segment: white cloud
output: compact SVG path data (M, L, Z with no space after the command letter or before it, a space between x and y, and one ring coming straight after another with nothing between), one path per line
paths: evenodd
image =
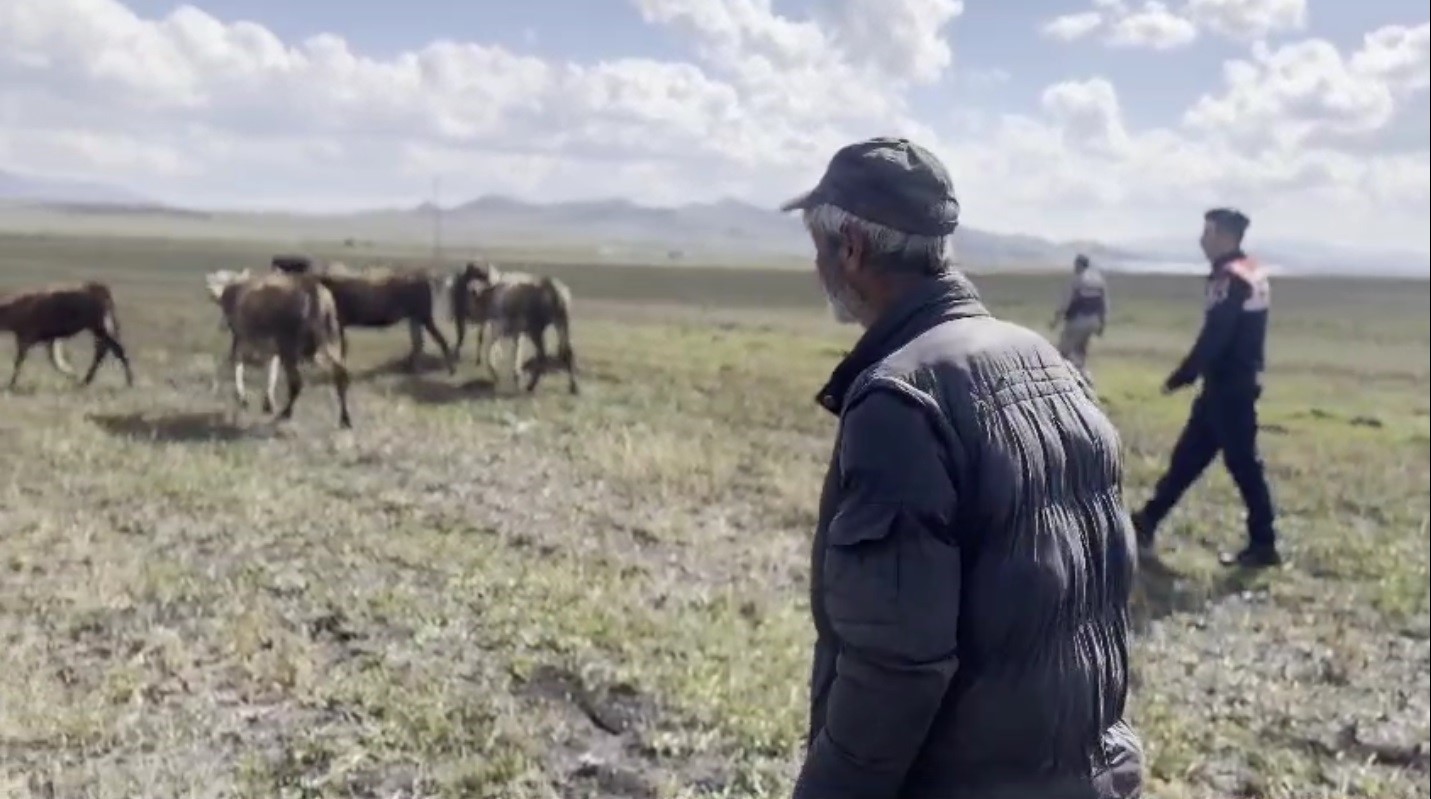
M895 80L908 80L928 84L939 78L952 65L953 53L944 33L946 25L964 13L963 0L905 0L898 2L883 0L843 0L836 13L829 16L834 28L834 39L845 53L860 57L883 74Z
M1074 41L1084 37L1098 29L1103 23L1103 15L1097 11L1091 11L1064 15L1051 19L1041 27L1041 32L1047 37L1062 41Z
M1049 87L1042 93L1041 106L1058 121L1064 137L1072 142L1074 149L1084 149L1104 154L1116 155L1125 151L1129 145L1129 135L1123 123L1121 107L1114 86L1104 78L1094 78L1089 80L1064 82Z
M1115 47L1172 50L1191 44L1205 30L1233 40L1246 41L1262 40L1272 34L1306 29L1308 15L1307 0L1186 0L1176 11L1160 0L1148 0L1135 10L1124 0L1093 0L1094 9L1056 17L1043 24L1040 29L1045 36L1063 41L1082 39L1099 30L1104 30L1103 43Z
M1257 230L1326 230L1337 220L1368 240L1390 237L1424 250L1428 215L1426 149L1380 152L1369 143L1428 82L1427 27L1392 26L1373 32L1349 55L1321 40L1252 48L1250 56L1227 65L1224 87L1194 103L1183 121L1149 129L1132 125L1113 81L1099 75L1069 78L1043 90L1032 113L1009 114L974 105L927 103L939 92L1009 79L997 69L959 70L946 34L964 10L956 0L822 0L811 19L776 14L769 0L632 0L644 19L679 35L693 54L690 62L631 57L579 62L537 58L502 46L442 40L385 57L362 52L334 34L286 41L257 24L226 22L187 6L161 19L142 19L116 0L0 0L0 167L106 180L181 201L388 206L423 198L432 176L441 174L448 201L490 191L549 198L621 195L648 202L669 203L734 195L771 205L812 182L836 147L873 134L909 135L929 144L947 160L958 181L967 224L1061 236L1116 236L1154 233L1195 222L1201 206L1231 201L1254 210ZM1095 24L1083 31L1164 48L1189 35L1165 5L1094 0ZM1065 22L1059 35L1077 39L1077 26Z
M1186 113L1180 125L1131 131L1112 82L1100 77L1061 82L1046 89L1041 96L1042 117L1009 119L985 137L996 143L970 153L963 163L1014 183L1020 173L1037 172L1040 182L1018 198L1032 205L1077 204L1088 226L1118 228L1134 215L1140 224L1170 224L1202 205L1233 203L1251 210L1257 230L1297 236L1316 229L1318 236L1344 237L1426 251L1431 210L1431 152L1423 139L1417 149L1397 151L1370 146L1343 146L1375 142L1415 94L1425 98L1427 66L1426 27L1389 26L1367 34L1359 50L1345 55L1329 42L1313 39L1273 48L1261 42L1253 46L1251 58L1227 63L1222 91L1202 97Z
M1112 24L1107 43L1116 47L1128 47L1158 50L1171 50L1191 44L1198 36L1197 28L1193 23L1172 13L1165 4L1154 0L1146 3L1141 10L1124 16Z
M1187 0L1186 15L1200 26L1229 38L1251 40L1262 39L1272 34L1303 30L1307 27L1308 13L1307 0Z
M1274 140L1285 146L1302 145L1312 136L1360 136L1384 129L1397 111L1397 97L1427 87L1427 25L1418 29L1390 26L1367 34L1361 48L1347 58L1329 41L1310 39L1274 49L1260 42L1253 45L1251 60L1230 60L1223 71L1227 89L1220 95L1204 95L1185 114L1186 124L1209 133L1243 142Z
M1392 88L1401 92L1425 91L1431 84L1431 24L1425 23L1415 27L1392 25L1381 28L1366 35L1362 47L1352 58L1351 67L1356 73L1384 81Z

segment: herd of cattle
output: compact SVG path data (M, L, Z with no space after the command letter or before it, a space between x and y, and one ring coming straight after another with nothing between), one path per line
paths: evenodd
M317 264L306 256L273 256L268 270L220 270L206 275L207 292L222 312L220 326L231 334L226 365L231 369L238 406L247 406L244 365L268 363L263 412L275 411L277 376L281 366L288 386L288 400L276 418L289 419L302 386L299 363L310 362L327 367L337 394L342 428L352 427L348 406L347 327L385 328L406 321L413 342L406 362L409 370L416 370L426 334L439 346L449 372L453 372L469 325L477 326L477 364L486 362L494 381L500 380L494 357L499 344L509 341L511 374L518 385L527 373L525 391L533 391L545 371L566 371L570 393L578 393L570 331L571 295L568 287L555 278L499 269L490 264L470 262L447 277L418 267L351 270L340 263ZM111 354L122 364L127 385L133 386L133 376L120 333L112 291L104 282L92 281L0 293L0 331L10 331L15 338L15 359L9 385L13 389L30 349L46 343L54 367L69 376L75 374L65 358L62 340L88 330L94 337L96 354L81 383L88 386L103 360ZM450 348L435 319L439 298L445 298L457 334ZM548 326L555 328L559 343L555 356L548 354L544 339ZM521 362L522 338L531 341L535 353Z

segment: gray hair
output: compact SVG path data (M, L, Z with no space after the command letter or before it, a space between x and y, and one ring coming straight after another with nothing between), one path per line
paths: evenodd
M953 271L956 265L953 256L952 235L936 236L912 234L861 218L831 204L820 204L803 212L803 220L811 234L829 241L838 241L842 231L847 227L859 232L864 238L869 250L870 262L877 267L889 271L912 272L920 274L935 275Z

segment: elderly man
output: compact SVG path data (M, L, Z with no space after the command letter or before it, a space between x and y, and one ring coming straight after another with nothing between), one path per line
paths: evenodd
M1058 346L1060 353L1072 363L1087 380L1092 381L1086 366L1088 345L1092 336L1102 334L1105 328L1109 304L1106 283L1100 270L1092 268L1086 255L1078 254L1074 263L1074 274L1064 298L1050 324L1050 329L1056 329L1059 323L1063 324Z
M1251 221L1237 209L1217 208L1206 211L1200 244L1212 267L1205 281L1205 313L1203 327L1190 352L1164 382L1163 393L1171 393L1202 378L1202 387L1170 458L1168 468L1148 502L1133 516L1141 553L1150 560L1154 555L1154 534L1160 522L1220 452L1247 509L1247 545L1239 551L1220 554L1222 565L1259 569L1281 565L1274 525L1274 506L1257 445L1257 401L1260 396L1270 302L1268 273L1242 250L1242 240Z
M1038 333L994 318L946 255L960 212L948 174L935 155L906 139L877 138L848 145L834 155L816 188L782 207L801 210L814 245L816 273L837 319L864 327L863 335L816 397L840 423L822 495L811 561L811 600L816 639L813 660L808 748L794 793L797 799L1118 799L1141 796L1142 756L1139 738L1123 719L1128 689L1128 604L1135 568L1131 521L1123 505L1119 436L1068 362Z

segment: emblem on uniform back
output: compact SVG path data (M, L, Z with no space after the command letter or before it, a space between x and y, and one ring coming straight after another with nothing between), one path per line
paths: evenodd
M1270 307L1270 283L1266 271L1253 259L1245 258L1228 264L1226 268L1208 281L1206 292L1206 307L1211 308L1227 298L1232 279L1241 279L1249 285L1250 291L1248 298L1243 302L1241 310L1251 312L1266 310Z
M1270 281L1267 273L1258 262L1251 258L1244 258L1229 264L1229 271L1247 282L1251 290L1248 298L1244 301L1242 311L1261 311L1270 308Z

